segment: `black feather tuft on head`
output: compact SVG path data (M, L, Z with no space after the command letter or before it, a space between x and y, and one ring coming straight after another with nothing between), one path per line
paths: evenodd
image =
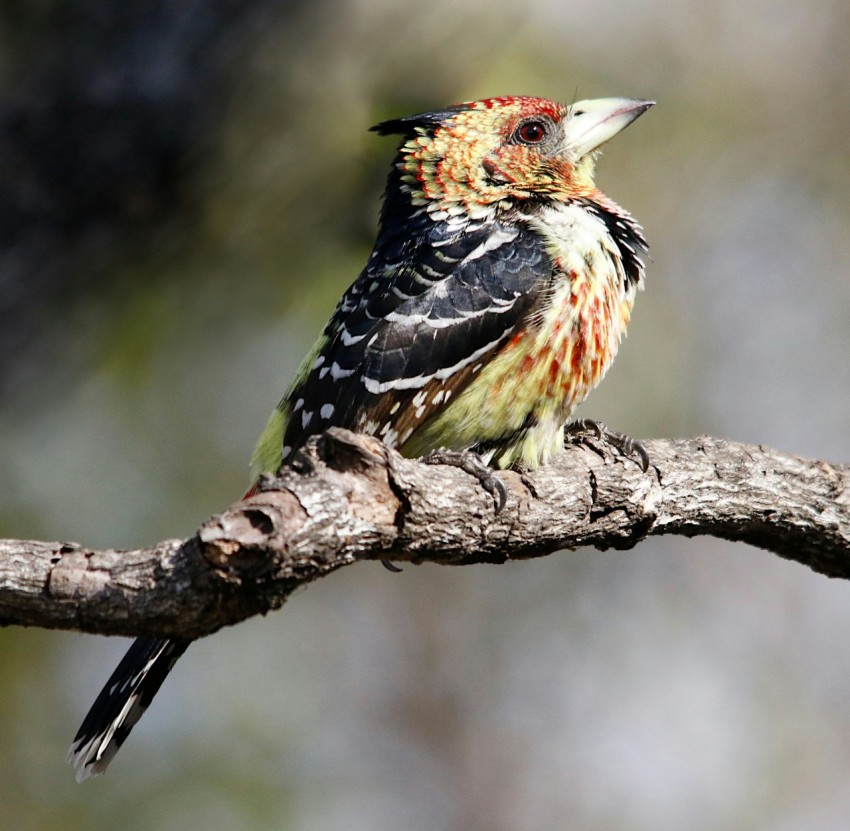
M380 135L397 135L410 136L415 135L417 128L433 131L455 115L471 108L469 104L464 103L447 107L441 110L422 113L405 117L384 121L370 128L370 131L376 132Z

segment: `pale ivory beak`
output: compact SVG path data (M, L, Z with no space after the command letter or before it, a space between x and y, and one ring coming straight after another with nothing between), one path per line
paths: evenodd
M564 149L577 160L597 149L624 129L649 108L654 105L655 101L624 98L605 98L577 102L571 106L565 124Z

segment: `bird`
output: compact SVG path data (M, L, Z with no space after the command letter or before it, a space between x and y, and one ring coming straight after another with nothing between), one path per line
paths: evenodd
M644 99L602 98L565 104L531 96L503 96L467 102L382 122L371 130L401 137L386 185L375 244L363 271L347 290L262 431L252 458L252 496L260 476L289 464L310 436L336 426L375 436L404 455L460 464L479 478L503 503L504 491L489 472L509 468L533 469L549 462L565 445L571 412L603 378L625 335L637 291L643 288L648 245L639 222L593 184L598 150L655 103ZM79 729L68 755L80 781L104 771L190 641L177 638L140 638L135 641L102 690ZM629 451L636 447L627 437L609 431Z

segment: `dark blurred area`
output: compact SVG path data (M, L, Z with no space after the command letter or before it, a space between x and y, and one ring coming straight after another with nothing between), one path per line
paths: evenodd
M5 54L0 123L0 392L5 395L44 380L59 345L79 325L102 326L111 302L136 289L146 274L119 268L121 263L140 256L157 241L157 234L178 216L186 223L197 209L197 189L192 183L217 140L228 98L229 79L265 21L272 17L281 26L303 6L298 0L254 0L250 2L175 2L151 0L120 4L110 0L7 2L0 12L0 43Z
M102 0L7 2L0 17L0 534L123 548L191 534L204 519L243 493L252 444L319 329L368 256L394 143L366 131L383 119L497 94L533 94L564 100L620 95L656 99L659 105L605 149L596 174L601 188L641 220L652 246L648 277L619 358L580 412L637 437L714 434L837 462L850 456L850 234L850 8L845 0L596 4L565 0L399 3L392 0L106 2ZM567 551L533 562L473 568L406 567L400 576L363 563L322 580L268 618L251 620L192 646L104 778L79 787L62 759L82 716L126 647L124 641L12 628L0 632L0 827L26 831L120 829L550 831L567 827L595 831L843 831L850 826L850 607L847 587L760 551L709 539L655 539L630 552Z

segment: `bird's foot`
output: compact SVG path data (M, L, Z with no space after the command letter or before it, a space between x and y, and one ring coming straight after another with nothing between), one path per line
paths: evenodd
M504 484L484 462L478 454L472 451L458 451L446 449L436 449L420 459L423 463L433 465L445 465L459 468L477 479L482 488L493 497L495 513L499 514L506 504L507 498L507 491ZM387 560L381 560L382 565L388 570L395 574L403 570Z
M495 513L499 514L505 506L507 499L507 491L505 485L485 463L477 453L468 450L458 451L441 448L432 451L421 459L422 463L446 465L459 468L477 479L482 488L492 496L494 503Z
M565 432L566 439L573 442L581 442L582 438L590 434L611 444L622 454L630 457L637 458L644 473L648 470L650 462L649 455L644 445L639 441L619 432L610 429L600 422L590 419L578 419L566 425Z

